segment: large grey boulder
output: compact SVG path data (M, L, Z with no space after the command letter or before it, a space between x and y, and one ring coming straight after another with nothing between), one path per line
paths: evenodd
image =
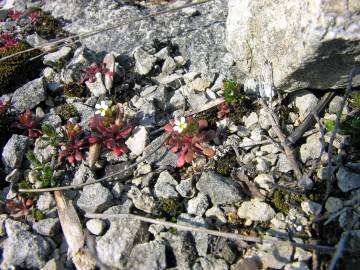
M133 23L83 39L82 42L91 49L98 52L111 51L130 54L137 46L150 46L155 39L163 41L168 39L179 46L180 53L186 59L190 59L192 64L190 68L205 73L220 70L227 74L233 64L233 60L223 44L225 37L225 23L227 12L226 1L216 0L195 8L197 16L183 12L176 12L165 14L155 18ZM65 26L66 30L77 34L104 27L149 14L156 10L141 8L130 3L135 1L93 0L58 0L56 1L45 1L43 9L50 12L54 17L61 17L71 22ZM173 8L177 1L168 4L166 8Z
M148 238L148 229L146 224L137 220L129 219L120 219L111 222L109 230L101 238L97 240L97 244L96 247L98 258L101 262L110 267L118 268L123 269L130 254L133 247L138 244L145 242Z
M263 73L264 64L266 60L272 62L274 83L280 89L289 91L303 88L324 89L330 89L342 88L346 85L349 72L354 64L359 65L360 61L359 55L360 51L360 1L327 1L295 0L291 1L285 0L274 1L270 0L229 0L228 9L226 46L233 55L240 69L251 77L256 78ZM354 85L360 85L360 70L353 80Z

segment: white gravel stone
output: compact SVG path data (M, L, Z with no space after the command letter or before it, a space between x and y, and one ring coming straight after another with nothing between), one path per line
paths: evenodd
M191 214L199 216L202 216L205 212L207 209L209 205L209 203L208 199L206 195L202 193L199 193L196 197L188 201L187 210L188 213Z
M99 219L91 219L86 222L86 227L92 234L97 235L101 235L103 232L106 226L104 221Z
M322 209L322 206L319 204L315 202L311 201L304 201L301 203L301 207L304 212L309 215L319 215Z
M249 219L253 221L266 221L270 220L275 216L275 212L272 208L271 206L264 202L259 201L259 200L254 199L250 201L243 202L239 208L237 213L240 218L245 219Z

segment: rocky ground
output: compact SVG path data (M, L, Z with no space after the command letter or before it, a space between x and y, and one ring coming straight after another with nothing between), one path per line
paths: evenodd
M259 82L245 77L224 45L228 1L215 2L129 25L80 40L71 39L55 47L38 50L0 62L0 115L2 156L0 233L1 239L1 269L77 269L115 269L302 269L355 269L360 263L351 251L359 250L359 209L360 167L359 162L360 96L355 87L350 95L344 86L336 91L303 89L295 92L270 92L272 81ZM106 26L115 21L139 17L164 7L175 7L187 1L85 1L45 1L38 11L39 1L15 1L15 9L0 12L0 58L48 41ZM80 227L80 234L84 233L84 248L94 261L84 266L76 262L76 256L83 256L82 252L72 253L74 245L61 213L60 197L74 205L76 216L80 221L70 231ZM131 214L189 226L189 231L140 221L135 218L105 218L109 215ZM221 237L202 232L190 231L193 226L252 238ZM61 194L52 191L36 192L37 189L86 184L66 191ZM299 128L310 118L315 118L297 138ZM336 114L342 110L341 124L336 127ZM291 139L291 144L287 144L283 137ZM95 213L105 215L88 218ZM99 178L105 181L90 184ZM329 151L332 155L329 167Z

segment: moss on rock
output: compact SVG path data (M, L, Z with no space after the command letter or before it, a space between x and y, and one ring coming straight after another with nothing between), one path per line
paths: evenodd
M23 53L12 57L1 62L0 67L0 95L11 92L15 86L21 84L27 80L35 71L40 69L41 65L39 65L38 61L32 62L30 64L29 59L30 59L40 54L40 50L34 50L34 51ZM0 48L0 58L6 57L19 52L25 50L32 48L30 45L25 42L20 42L13 46Z
M77 83L72 82L65 85L64 86L63 91L64 95L68 96L69 97L84 97L85 95L85 88Z
M73 117L78 116L78 113L74 105L66 103L66 104L61 105L59 106L55 109L55 113L61 117L62 119L62 120L66 121Z

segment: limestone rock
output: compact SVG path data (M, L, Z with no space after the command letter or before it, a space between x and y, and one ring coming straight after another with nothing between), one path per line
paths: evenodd
M134 246L147 240L148 239L147 226L146 224L140 221L131 219L118 219L111 222L109 230L101 237L97 241L96 249L98 257L101 262L110 267L118 268L123 269L130 254L132 249Z
M358 12L360 8L360 1L304 1L300 0L290 1L285 0L275 1L268 0L264 1L260 0L232 0L228 1L227 35L226 46L233 55L241 70L254 79L264 74L264 64L266 60L272 62L274 83L280 90L292 90L308 88L317 89L330 89L345 88L350 71L355 62L359 64L360 38L360 16ZM353 79L353 86L360 85L360 70Z
M201 192L209 196L213 204L222 204L238 202L243 200L243 196L241 193L239 184L234 181L230 178L227 178L215 173L215 172L210 171L208 172L204 172L201 176L197 184L196 183L196 188Z
M14 134L9 140L4 147L2 153L2 160L5 166L9 167L10 168L18 168L21 166L27 145L30 141L28 137Z
M247 201L242 203L237 213L239 217L245 219L249 219L253 221L268 221L272 219L275 215L275 211L273 210L271 206L264 202L254 199L256 200Z
M41 102L46 99L45 91L46 92L43 77L31 81L16 90L13 94L11 101L14 112L20 113L28 109L32 109L37 106Z

